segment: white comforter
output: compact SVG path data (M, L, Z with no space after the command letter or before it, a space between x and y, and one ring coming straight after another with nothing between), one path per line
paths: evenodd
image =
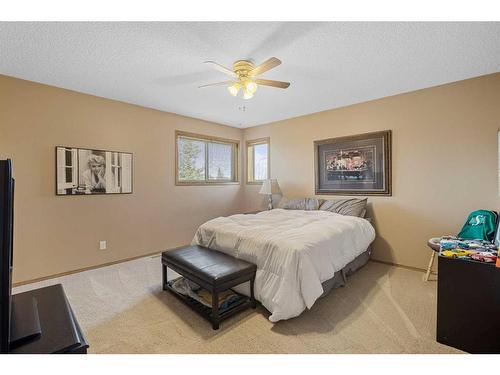
M216 218L205 223L198 228L192 243L220 251L248 261L257 265L257 271L255 283L255 296L272 314L268 319L273 322L298 316L306 307L311 308L316 300L324 292L321 283L333 277L335 273L367 249L368 245L375 239L375 231L371 224L365 219L337 214L325 211L308 211L276 209L255 214L242 214Z

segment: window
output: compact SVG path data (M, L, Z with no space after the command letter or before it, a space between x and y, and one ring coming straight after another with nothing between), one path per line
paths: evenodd
M238 152L239 142L234 140L230 140L176 131L176 185L232 184L238 182Z
M260 184L264 180L268 179L270 175L270 142L269 138L264 138L260 139L247 141L247 183L252 184Z

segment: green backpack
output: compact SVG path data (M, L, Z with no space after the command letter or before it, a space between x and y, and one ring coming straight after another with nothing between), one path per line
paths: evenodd
M458 238L467 239L484 240L492 242L494 238L497 225L498 216L497 212L493 211L483 210L479 210L471 212L468 217L466 222L457 236Z

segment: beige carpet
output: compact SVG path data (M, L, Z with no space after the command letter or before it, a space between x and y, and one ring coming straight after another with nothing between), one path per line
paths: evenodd
M457 353L461 351L436 343L435 338L436 312L436 282L422 282L422 272L371 262L349 278L347 286L338 289L316 302L312 309L293 319L272 324L267 318L270 314L262 307L245 311L223 322L219 331L213 331L208 323L170 294L161 290L161 266L159 257L146 258L15 288L15 293L41 286L62 282L74 310L90 344L90 353Z

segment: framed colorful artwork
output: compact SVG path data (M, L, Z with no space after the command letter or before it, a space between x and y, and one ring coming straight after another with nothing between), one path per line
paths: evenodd
M316 195L327 194L350 195L371 195L388 196L392 195L391 180L391 148L392 134L390 130L378 132L314 141L315 161L315 191Z

